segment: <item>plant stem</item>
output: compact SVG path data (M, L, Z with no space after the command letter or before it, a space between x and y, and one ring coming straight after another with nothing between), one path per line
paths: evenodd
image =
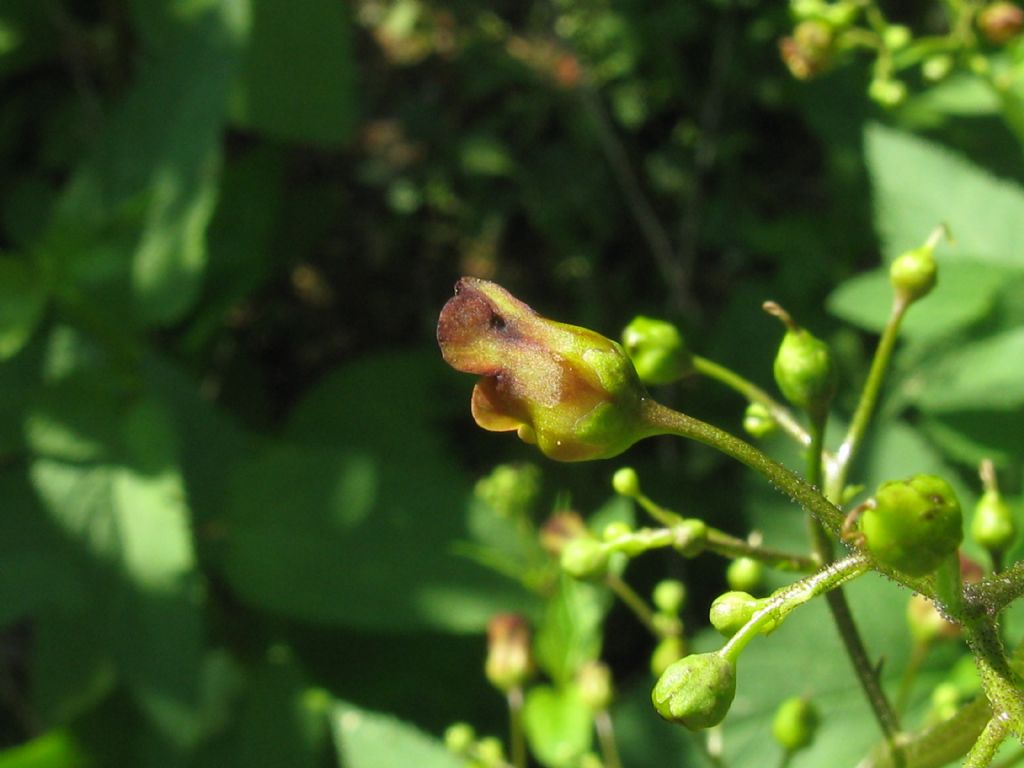
M965 585L964 590L964 600L966 613L977 615L987 614L996 615L1010 603L1024 595L1024 561L1019 561L997 574L990 575L978 583Z
M525 737L522 721L523 698L523 691L521 687L517 686L509 690L507 697L509 710L510 746L512 765L516 768L526 768L527 764Z
M726 367L698 355L693 355L694 369L701 374L716 380L735 391L751 402L764 406L771 416L786 432L801 445L808 446L811 442L811 436L793 415L789 409L752 382Z
M874 356L870 370L848 431L829 468L825 494L832 499L841 499L851 464L862 442L875 409L891 360L896 341L903 318L909 305L906 301L896 298L893 303L889 318L884 329Z
M1006 721L998 717L994 717L989 720L980 736L966 757L963 768L988 768L999 747L1008 735L1009 727Z
M814 488L789 469L772 459L750 444L720 429L688 415L673 410L647 398L642 404L642 417L650 428L650 434L671 434L697 441L714 448L739 461L765 477L774 486L816 517L826 529L836 534L840 532L844 517L843 513Z
M713 528L708 528L707 532L706 549L731 559L746 557L755 559L767 565L781 570L809 572L814 571L820 564L815 558L791 553L761 545L756 545Z
M523 689L517 686L508 691L507 696L509 711L510 745L512 764L515 768L526 768L527 763L525 737L522 720L522 712L524 700Z
M603 759L606 768L623 768L618 751L611 716L607 710L600 710L595 715L595 726Z
M993 620L986 616L962 624L965 638L974 656L986 696L992 708L993 718L1002 721L1017 738L1024 741L1024 695L1021 682L1009 665Z
M634 591L625 581L615 574L610 573L605 576L605 582L609 587L637 617L656 639L661 639L666 635L658 626L653 612L641 596Z

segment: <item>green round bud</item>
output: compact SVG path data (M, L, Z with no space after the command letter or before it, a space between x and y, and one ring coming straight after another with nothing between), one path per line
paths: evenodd
M971 535L975 542L989 551L1000 553L1007 551L1016 537L1017 531L1013 513L998 490L989 490L984 492L976 505L971 525Z
M932 690L931 701L932 717L936 720L946 720L954 716L959 708L961 696L956 684L949 682L942 682Z
M607 710L611 704L614 693L611 672L607 665L599 661L592 661L583 665L578 672L576 681L581 701L589 708L594 711Z
M458 722L449 726L444 733L444 742L447 749L454 754L462 756L467 754L472 748L475 742L476 736L475 731L472 726L464 722Z
M808 700L802 697L793 697L782 702L777 709L772 724L772 733L778 743L789 752L795 752L810 745L815 735L819 720L816 710Z
M476 753L476 758L479 763L488 768L498 768L506 764L506 756L504 747L501 741L495 737L486 737L481 739L477 742Z
M622 467L614 473L612 480L612 485L615 492L620 495L630 498L634 498L640 495L640 484L637 472L632 467Z
M788 401L816 416L824 413L837 388L837 374L828 345L804 329L797 326L783 309L773 302L766 302L765 310L779 317L787 326L787 331L777 353L773 367L774 377L779 388Z
M925 79L931 82L938 82L946 78L952 70L954 66L954 59L946 53L927 57L922 64L922 74Z
M937 281L937 265L934 256L934 247L927 245L902 253L890 265L890 281L897 295L909 303L924 297L933 289Z
M723 720L735 698L736 682L736 669L734 663L717 653L706 653L689 655L670 665L660 677L652 692L652 702L659 715L666 720L684 725L687 729L695 730L713 727Z
M894 51L904 48L911 40L912 35L910 29L904 25L896 24L892 24L887 27L883 34L883 40L887 48Z
M669 322L644 316L636 316L625 328L622 335L623 346L643 383L657 385L665 384L679 380L693 371L693 363L692 356L683 338L677 328Z
M764 573L764 566L760 561L747 557L740 557L733 560L726 569L726 580L731 589L746 592L754 591L761 583Z
M765 406L759 403L751 403L746 409L743 421L743 426L746 432L756 438L763 438L776 431L778 427L778 423Z
M657 645L650 658L650 667L652 674L656 677L660 677L669 666L686 655L687 651L685 639L681 636L670 636L662 639Z
M608 524L602 533L602 537L605 542L610 542L623 537L628 537L633 533L633 529L626 523L621 521L617 521Z
M608 563L608 554L601 542L588 536L567 541L561 553L560 564L562 569L573 577L583 579L603 576L606 571Z
M750 621L755 612L762 606L762 601L743 591L729 591L717 597L713 602L710 608L709 615L710 622L720 634L726 637L731 637Z
M673 615L677 614L684 604L686 597L686 587L682 582L674 579L667 579L659 582L655 587L652 594L653 603L660 612Z
M871 99L884 108L895 108L905 101L907 94L906 85L901 81L889 79L875 79L869 85L868 94Z
M944 479L931 475L918 475L907 480L884 482L876 492L873 505L869 506L862 516L860 528L869 551L882 563L913 576L922 576L936 569L943 560L955 553L962 540L962 517L960 505L951 486Z

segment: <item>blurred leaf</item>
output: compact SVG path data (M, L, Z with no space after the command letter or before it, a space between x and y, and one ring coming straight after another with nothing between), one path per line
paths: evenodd
M391 717L366 711L345 702L337 701L331 712L331 725L337 747L339 764L347 768L459 768L465 764L463 760L453 755L438 741L427 736L412 726Z
M47 291L30 263L22 259L9 256L0 256L0 361L12 357L25 345L41 319L47 298Z
M205 230L214 209L219 173L220 134L225 116L228 85L238 57L237 23L228 2L196 19L179 41L149 68L112 115L91 158L79 168L59 201L43 247L65 272L62 277L112 315L119 310L148 324L168 324L177 321L192 307L201 286L206 259ZM132 297L127 307L124 295Z
M557 688L541 685L530 688L526 696L523 711L523 725L531 751L540 763L548 768L567 768L575 765L580 756L591 748L593 737L593 716L581 699L578 689L572 684Z
M579 669L585 663L599 658L602 645L602 622L611 604L611 595L606 587L583 582L562 574L556 592L546 603L545 612L537 632L535 643L538 664L557 684L566 684L572 680Z
M943 412L974 409L985 410L1008 410L1024 404L1024 329L1013 329L960 346L946 354L932 365L919 371L914 381L907 385L916 404L928 412Z
M927 299L915 304L905 317L900 335L912 340L933 341L980 320L992 310L1001 289L1007 282L1024 276L1020 271L1001 269L986 264L970 262L950 262L941 265L939 282ZM832 314L863 329L878 333L884 328L890 314L893 293L886 268L859 275L844 282L828 297L827 306Z
M283 442L271 445L234 471L227 511L229 530L225 566L229 581L248 602L287 616L322 623L381 629L438 628L459 631L479 630L496 611L522 609L529 598L517 584L453 553L455 542L465 538L462 511L469 497L469 484L432 422L437 414L436 392L442 370L435 359L417 354L389 354L350 365L324 381L295 408Z
M44 734L16 747L0 751L0 768L75 768L79 766L86 766L91 764L81 752L73 737L65 730L55 730Z
M1024 452L1024 411L1019 409L1009 410L968 409L963 411L943 412L926 416L921 423L922 431L950 457L973 468L977 467L982 459L989 458L1001 467L1012 467Z
M996 178L958 155L932 142L877 124L870 124L865 132L866 157L873 184L877 228L882 238L886 257L890 259L905 251L919 246L938 224L947 223L957 244L948 254L944 249L939 260L971 260L1021 267L1024 263L1024 251L1018 222L1024 220L1024 192L1018 184Z
M252 4L252 24L241 77L232 95L232 118L241 126L280 139L332 146L345 143L355 127L354 74L349 14L346 4L325 0L260 0Z
M165 409L154 401L140 401L121 414L107 411L107 418L118 419L119 443L108 455L124 457L121 464L79 464L55 458L36 458L31 467L32 481L54 520L93 562L93 611L102 621L102 640L128 686L148 714L173 738L192 737L201 666L202 620L199 610L200 593L183 484L177 465L177 440L174 425Z

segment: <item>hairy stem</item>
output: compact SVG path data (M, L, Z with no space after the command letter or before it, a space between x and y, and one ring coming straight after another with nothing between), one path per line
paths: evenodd
M1009 728L1006 721L998 717L994 717L989 720L980 736L966 757L963 768L988 768L992 761L999 747L1006 738L1009 732Z

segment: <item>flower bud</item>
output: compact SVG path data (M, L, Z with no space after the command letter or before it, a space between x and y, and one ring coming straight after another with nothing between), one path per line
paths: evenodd
M794 752L809 746L813 740L818 724L819 719L816 711L811 702L802 697L793 697L782 702L777 709L772 724L772 733L778 743L788 752Z
M764 574L764 566L760 561L747 557L740 557L733 560L729 565L726 571L726 580L731 589L746 592L750 592L756 589L760 584Z
M800 22L794 29L791 36L783 38L779 41L779 50L784 63L794 77L800 80L806 80L824 71L831 64L834 36L831 26L822 20L813 19Z
M493 508L499 516L507 518L517 517L528 512L540 489L540 470L533 464L506 464L495 467L490 474L477 482L474 489L474 494Z
M762 601L743 591L730 591L718 596L713 602L710 608L709 615L710 622L720 634L726 637L732 637L743 627L762 606Z
M532 662L530 630L525 618L516 614L498 614L489 621L487 628L488 644L487 657L485 663L485 674L489 682L501 691L506 692L522 685L529 677L532 672Z
M640 493L640 485L638 476L635 470L630 467L623 467L616 471L612 479L612 486L616 493L627 498L636 498Z
M982 33L988 41L997 45L1004 45L1019 35L1024 27L1024 11L1016 3L1001 1L991 3L981 10L977 17L977 24Z
M613 688L611 672L607 665L599 661L592 661L583 665L578 672L576 681L581 701L589 708L594 711L608 710L613 698Z
M685 639L680 636L670 636L662 639L657 645L650 658L650 668L653 675L659 677L672 664L685 656L687 651Z
M547 320L495 283L465 276L456 283L455 293L440 313L437 335L444 359L457 370L482 375L473 392L471 411L478 425L490 431L516 431L522 440L536 444L545 455L556 460L575 461L613 457L652 432L641 417L641 403L646 396L637 374L620 345L590 330Z
M584 521L580 515L572 511L562 511L554 514L544 522L541 527L539 536L541 547L549 554L560 557L567 543L574 539L591 536Z
M608 555L607 551L600 541L589 537L581 537L568 542L562 551L560 561L561 568L567 573L575 578L582 579L597 578L605 574L608 563Z
M609 523L602 532L602 539L606 542L610 542L620 538L630 536L633 532L632 528L627 523L620 521Z
M482 738L477 742L475 756L478 763L485 768L500 768L507 764L506 756L504 746L498 738L492 736Z
M923 246L906 252L897 257L890 266L890 281L897 295L908 303L918 300L931 292L937 281L937 266L934 256L934 245L927 244Z
M681 724L692 730L714 727L723 720L729 709L735 696L736 684L736 669L734 663L717 653L706 653L689 655L670 665L660 677L652 692L652 702L659 715L664 719Z
M930 82L938 82L946 78L952 70L955 62L952 57L947 54L939 54L927 57L922 64L922 74L925 79Z
M989 551L1002 554L1006 552L1016 537L1017 531L1013 513L997 488L984 491L976 506L971 524L971 535L975 542Z
M815 416L824 415L837 387L837 373L827 344L796 324L785 310L773 302L765 302L764 309L779 318L788 327L775 359L773 370L777 385L788 401Z
M682 582L674 579L666 579L659 582L655 587L652 594L652 599L655 606L661 613L675 615L681 610L686 598L686 587Z
M868 96L879 105L888 109L897 107L906 100L907 92L906 86L902 81L890 79L873 79L869 86Z
M910 30L907 26L898 24L892 24L887 26L883 34L883 40L887 48L893 51L899 50L905 47L911 40L912 35Z
M944 479L931 475L918 475L907 480L885 482L878 488L873 503L868 505L861 518L861 528L868 550L881 562L913 576L922 576L936 569L943 560L955 552L962 540L962 515L960 505L952 488Z
M667 384L679 380L693 371L693 363L692 356L683 338L677 328L669 322L645 316L637 316L623 330L622 343L642 382L655 385Z
M756 438L764 438L778 429L778 423L765 406L759 403L750 403L746 409L743 421L743 427L749 434Z
M476 736L475 732L472 726L464 722L459 722L451 725L447 728L444 734L444 743L447 749L455 755L464 756L471 750L475 742Z

